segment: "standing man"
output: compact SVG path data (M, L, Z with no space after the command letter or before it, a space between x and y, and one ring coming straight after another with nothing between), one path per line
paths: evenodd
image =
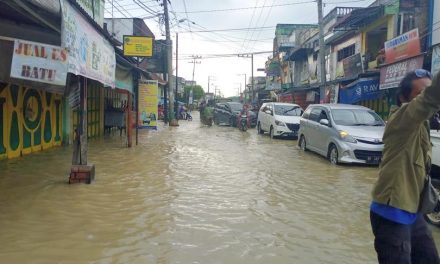
M373 199L370 209L370 216L373 233L375 237L374 245L378 256L379 264L436 264L440 263L438 253L430 231L422 214L418 212L420 197L424 186L425 176L430 170L432 152L429 131L429 118L440 109L440 74L438 74L432 83L432 75L426 70L419 69L407 74L400 85L397 99L399 107L392 110L385 131L383 138L384 143L383 160L380 167L379 176L372 193Z

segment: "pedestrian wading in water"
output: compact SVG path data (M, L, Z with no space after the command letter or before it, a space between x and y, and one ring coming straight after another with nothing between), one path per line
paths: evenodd
M385 130L383 140L384 144L383 159L380 167L379 176L372 193L373 200L370 209L370 215L372 230L375 237L374 245L380 264L413 264L418 263L423 264L440 263L438 254L434 240L421 211L426 199L421 199L429 188L424 188L427 176L430 172L432 147L430 140L430 134L429 119L440 110L440 73L433 79L429 71L419 69L407 74L400 84L397 99L398 106L392 109ZM440 207L434 203L435 211L438 211Z

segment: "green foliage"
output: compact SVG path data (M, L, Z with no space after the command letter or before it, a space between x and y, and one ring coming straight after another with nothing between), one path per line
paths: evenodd
M189 98L190 92L192 88L193 90L193 99L195 100L199 100L204 96L205 92L201 85L196 85L194 86L185 86L184 89L184 96L185 98Z

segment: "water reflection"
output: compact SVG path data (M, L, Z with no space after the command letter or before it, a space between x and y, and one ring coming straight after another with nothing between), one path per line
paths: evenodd
M5 263L281 263L375 263L368 213L371 187L376 178L377 168L344 166L335 167L316 155L301 152L296 146L296 141L272 140L267 136L258 136L253 129L245 133L226 127L202 127L198 121L183 123L177 128L162 128L160 133L142 131L138 148L124 149L123 141L117 138L91 142L89 159L97 165L96 183L89 185L66 185L71 155L70 148L62 148L15 160L0 162L0 259ZM436 238L440 237L435 229Z

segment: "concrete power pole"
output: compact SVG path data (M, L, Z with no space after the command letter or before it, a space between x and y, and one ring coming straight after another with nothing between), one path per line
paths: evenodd
M167 79L168 81L167 88L169 96L169 112L167 112L171 115L170 119L174 122L170 122L170 124L175 123L174 110L174 96L172 82L173 80L172 75L173 71L172 58L172 43L171 38L169 21L168 2L167 0L163 0L164 12L164 17L166 36L166 42L167 48L166 46L167 54L167 73L168 77Z
M254 82L255 84L254 75L254 55L252 52L251 57L251 74L252 84L251 82L252 90L252 99L251 104L253 104L255 100L255 95Z
M324 39L324 35L323 14L323 9L322 0L317 0L318 10L318 14L319 34L319 62L320 76L321 88L325 85L326 81L325 59L325 52L326 54Z

